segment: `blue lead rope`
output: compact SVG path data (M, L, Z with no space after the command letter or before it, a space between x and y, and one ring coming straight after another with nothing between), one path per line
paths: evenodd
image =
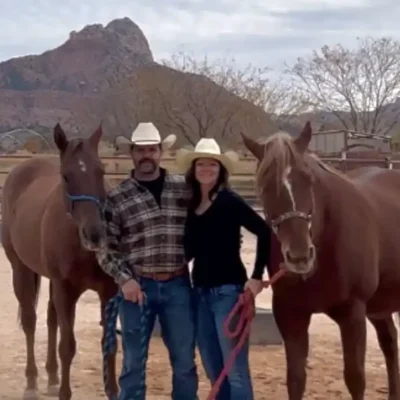
M117 294L108 301L105 307L105 324L106 328L102 351L103 351L103 381L107 398L110 400L119 400L110 391L109 383L110 379L107 360L109 354L113 353L115 351L117 342L117 333L122 334L116 327L120 304L124 301L122 294ZM141 308L141 340L140 338L141 351L142 373L139 388L136 393L137 398L144 398L146 378L147 343L149 339L148 324L148 319L150 311L146 303Z
M108 301L105 307L105 313L104 311L105 318L104 322L106 327L105 332L105 336L102 349L103 355L103 381L106 395L109 400L116 400L119 398L115 398L111 392L109 383L110 381L110 374L107 361L108 356L114 352L116 348L117 340L117 328L116 330L119 307L123 300L122 295L118 294Z

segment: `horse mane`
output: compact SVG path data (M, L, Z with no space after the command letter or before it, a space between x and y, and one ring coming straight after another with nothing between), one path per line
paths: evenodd
M296 148L293 137L284 131L279 131L267 138L264 142L264 157L260 162L256 177L256 183L261 193L265 191L267 185L274 180L278 191L279 191L288 168L295 167L311 179L319 174L323 168L323 170L348 181L350 181L348 177L336 169L323 162L315 153L308 151L304 154L300 153Z
M314 160L319 167L326 171L343 179L349 182L351 181L350 178L339 170L331 166L324 162L314 153L310 151L307 155L310 159Z

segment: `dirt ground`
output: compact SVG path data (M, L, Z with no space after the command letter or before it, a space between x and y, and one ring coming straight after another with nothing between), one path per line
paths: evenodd
M0 364L0 399L8 400L21 399L25 385L24 371L25 367L25 338L16 321L17 305L12 289L10 268L4 253L0 249L0 352L2 360ZM97 297L92 292L86 292L79 302L76 321L77 354L73 362L72 375L73 400L96 400L105 398L102 391L99 313ZM340 342L337 327L324 316L314 316L311 329L311 338L307 390L305 399L320 400L334 399L338 400L351 399L342 381L342 362ZM286 399L284 350L282 346L253 346L251 350L251 368L253 376L256 400L271 399ZM159 338L152 338L147 376L148 392L147 399L160 400L170 398L171 377L167 354ZM367 400L385 400L386 376L384 361L377 344L375 333L369 325L367 364ZM36 354L40 377L40 389L45 393L47 382L45 366L47 331L46 327L47 281L44 280L39 304L36 346ZM254 255L254 239L245 234L243 256L247 266L251 265ZM200 388L199 395L201 400L206 399L210 387L200 365ZM258 306L270 306L270 292L266 291L259 296Z

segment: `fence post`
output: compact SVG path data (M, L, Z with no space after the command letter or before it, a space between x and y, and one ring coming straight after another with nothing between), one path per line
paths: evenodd
M390 158L391 157L385 157L386 164L386 168L391 169L389 170L393 169L393 164Z
M347 163L346 161L347 157L346 150L343 150L341 153L341 157L339 162L342 167L342 171L345 172L347 171Z

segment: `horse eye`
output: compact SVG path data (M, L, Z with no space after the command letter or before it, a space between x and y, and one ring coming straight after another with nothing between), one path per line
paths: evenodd
M65 183L68 183L68 177L67 179L66 175L62 175L62 179L63 179Z

